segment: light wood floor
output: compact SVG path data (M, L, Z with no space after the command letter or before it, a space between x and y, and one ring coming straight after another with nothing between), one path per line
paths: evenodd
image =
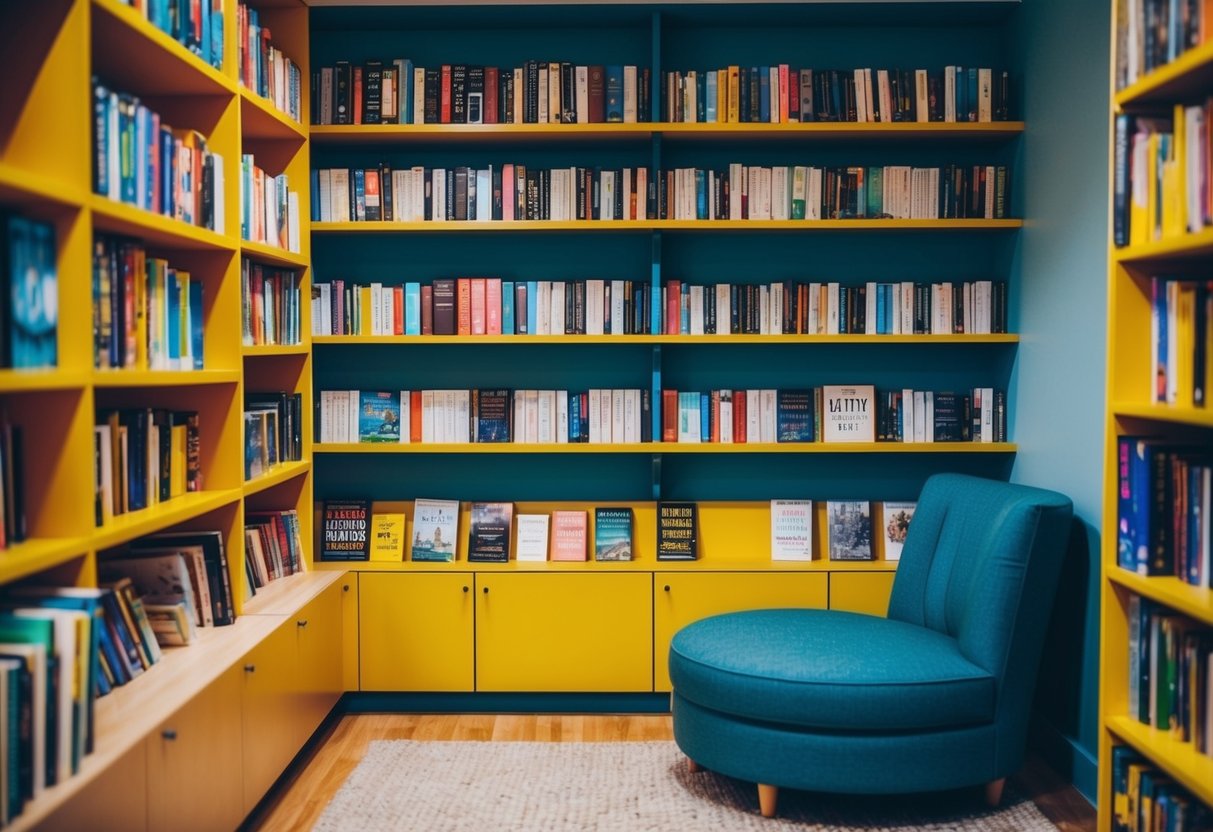
M310 829L326 805L364 755L370 741L380 739L503 741L638 741L672 739L671 718L667 715L434 715L364 714L343 717L289 785L281 789L275 803L253 828L267 832ZM1046 816L1064 832L1092 832L1096 826L1095 811L1080 794L1039 761L1033 759L1015 779L1020 790L1030 795Z

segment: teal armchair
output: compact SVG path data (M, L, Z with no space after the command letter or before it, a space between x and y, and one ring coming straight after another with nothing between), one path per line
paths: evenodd
M669 654L675 740L694 772L702 767L758 784L762 814L774 816L779 787L846 793L902 793L985 785L988 802L998 804L1006 777L1022 765L1028 719L1044 634L1070 529L1072 506L1068 498L1050 491L954 474L931 476L923 487L895 579L887 618L828 610L768 610L733 613L697 621L675 634Z

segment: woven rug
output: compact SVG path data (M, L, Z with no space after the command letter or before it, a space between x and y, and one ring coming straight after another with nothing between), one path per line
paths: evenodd
M986 832L1026 832L1055 829L1030 800L1008 792L999 810L986 809L978 789L908 797L849 797L783 790L779 797L779 817L770 821L759 816L755 785L708 772L689 774L684 758L672 742L545 743L535 742L440 742L393 740L372 742L368 752L327 807L314 829L320 832L356 832L390 830L529 832L563 832L570 830L681 832L708 830L775 832L810 829L832 832L917 829Z

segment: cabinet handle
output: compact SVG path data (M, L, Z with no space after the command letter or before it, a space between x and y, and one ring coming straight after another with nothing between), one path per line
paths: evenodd
M255 672L256 668L254 664L246 664L243 669L247 673L251 673Z
M484 594L488 594L489 592L489 586L488 588L487 586L483 588L483 592Z
M671 587L667 583L663 588L665 592L669 592L671 591Z
M348 592L350 588L348 584L344 585L343 586L343 592Z
M297 626L301 628L306 627L308 623L308 619L304 619L302 620L298 620L297 622Z
M461 588L464 593L468 593L470 591L469 587L465 585Z
M171 729L167 729L162 731L162 739L169 741L175 741L177 738L177 732Z

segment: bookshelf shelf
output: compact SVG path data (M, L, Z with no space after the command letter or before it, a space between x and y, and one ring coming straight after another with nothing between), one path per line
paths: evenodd
M258 493L276 486L307 473L311 467L310 461L305 460L281 463L262 476L243 482L243 492L245 496Z
M94 371L93 382L95 387L102 388L178 387L200 385L234 384L240 380L241 375L238 370L151 371L116 370Z
M312 349L308 343L292 345L244 345L241 349L243 357L251 358L275 356L308 355Z
M241 132L245 138L301 143L307 141L308 135L304 127L276 107L270 101L240 84L239 91L241 111Z
M804 453L846 454L862 453L893 454L918 453L970 453L1000 454L1015 453L1017 447L1012 443L942 442L930 443L875 442L869 443L673 443L654 442L601 444L579 443L409 443L398 444L378 443L317 443L312 447L315 454L356 454L379 453L414 454L666 454L721 454Z
M181 221L109 199L93 193L88 201L92 211L94 228L103 231L140 237L147 243L167 248L190 250L194 249L233 252L239 244L232 238L208 229L187 224Z
M1107 569L1107 576L1114 583L1140 596L1154 600L1208 625L1213 625L1213 599L1208 590L1187 583L1176 577L1170 576L1142 576L1116 566L1112 566Z
M543 345L560 344L680 344L697 345L778 344L1010 344L1019 342L1019 334L959 335L855 335L566 335L517 335L453 336L439 335L362 336L328 335L312 336L312 344L327 346L382 344L416 345L423 344L476 346L481 345L525 344Z
M148 508L114 517L95 531L91 539L92 547L99 550L117 546L143 536L157 532L192 519L239 500L243 493L241 489L223 489L188 493Z
M1182 742L1167 732L1145 725L1126 715L1109 716L1106 722L1108 729L1148 757L1169 775L1181 783L1196 796L1207 804L1213 803L1213 757L1198 753L1192 743Z
M308 261L305 255L263 243L242 240L240 244L241 253L258 262L268 265L299 269L308 267Z
M1122 110L1160 104L1187 99L1195 95L1203 96L1213 83L1213 42L1207 42L1186 52L1173 61L1155 70L1114 95L1113 103Z
M1112 249L1112 257L1115 262L1123 264L1135 264L1155 260L1182 260L1213 255L1213 228L1206 228L1200 232L1167 238L1138 245Z
M11 204L27 205L48 204L63 209L76 209L84 205L85 193L79 189L77 184L58 180L47 176L0 162L0 199Z
M236 90L234 80L208 64L180 43L145 19L132 7L113 0L92 0L93 15L92 20L94 70L104 83L117 85L127 91L144 95L172 94L183 95L228 96Z
M80 389L86 385L88 378L87 374L57 369L2 369L0 373L0 393L12 393Z
M316 570L305 573L299 573L274 580L265 586L257 589L257 594L246 602L243 615L261 616L274 615L288 615L311 600L342 577L341 573L348 570L336 570L339 574L333 575L334 570Z
M1165 405L1142 405L1122 403L1112 403L1110 410L1116 416L1147 420L1165 423L1213 428L1213 412L1206 408L1176 407Z
M317 562L316 570L343 570L353 572L471 572L498 573L541 573L686 572L702 573L767 572L777 573L796 572L893 572L898 565L893 561L831 561L820 559L804 562L760 560L714 560L707 558L691 561L658 561L650 558L616 562L588 561L551 561L494 563L470 562L465 559L449 562L391 561Z
M543 231L548 232L576 231L589 232L708 231L869 231L982 231L1011 230L1021 228L1024 221L1017 219L954 219L932 220L856 219L852 220L649 220L509 221L337 222L312 222L311 229L314 234L339 233L446 233Z
M32 538L0 550L0 580L6 583L58 566L66 561L84 556L89 546L89 539L82 537L73 538Z

